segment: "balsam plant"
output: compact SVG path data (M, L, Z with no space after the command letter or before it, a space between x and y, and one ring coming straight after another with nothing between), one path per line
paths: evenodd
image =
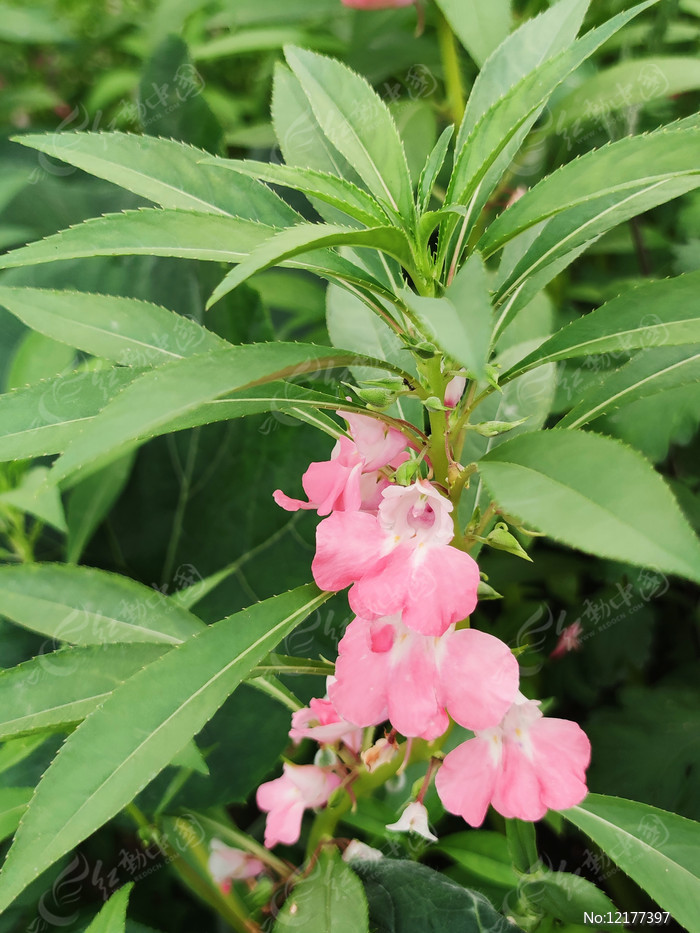
M174 788L148 818L132 803L168 764L179 765L183 780L207 765L193 739L239 685L247 681L293 710L290 737L320 744L313 764L284 763L283 774L258 789L258 805L268 813L265 845L239 830L221 809L198 814L208 841L180 859L183 879L237 931L259 931L287 893L273 929L361 931L432 929L545 929L558 922L580 924L588 910L614 921L616 908L604 893L579 876L548 870L538 858L533 824L552 808L582 831L688 930L700 931L696 823L643 804L585 793L589 742L577 725L543 715L506 644L479 629L477 600L498 598L475 562L484 547L526 559L532 536L544 535L585 552L700 582L700 546L664 481L637 451L589 427L620 405L698 378L695 345L700 340L700 273L690 273L633 288L556 332L543 336L538 308L545 286L614 226L700 186L698 117L688 117L642 136L626 137L565 164L493 216L510 167L553 94L578 67L656 0L640 4L576 38L589 4L583 0L563 0L510 35L484 62L460 123L445 130L414 180L389 109L364 79L333 58L290 46L275 74L272 114L284 164L224 159L172 140L116 133L23 134L17 141L120 186L157 206L98 217L1 256L2 269L95 256L140 255L180 257L232 265L209 299L209 307L256 274L280 264L327 280L330 346L279 342L232 345L211 330L162 307L124 297L0 284L0 303L29 327L84 354L65 405L37 408L51 381L0 396L0 434L5 461L59 455L25 492L26 508L61 530L59 493L124 462L148 439L187 428L272 410L311 423L336 442L328 461L312 464L302 481L308 499L293 499L297 477L275 493L279 506L320 513L312 584L272 597L207 627L192 611L203 587L166 597L125 578L73 564L9 563L0 567L0 609L13 622L64 643L51 662L73 673L25 688L40 657L0 676L0 738L70 733L34 791L13 800L6 832L16 834L0 875L0 910L7 909L31 882L123 809L136 818L144 840L161 843L180 826L168 809ZM390 832L412 831L434 842L424 803L434 780L445 808L480 826L490 802L505 819L515 883L500 915L484 898L408 860L382 858L356 841L339 840L342 818L407 770L419 776ZM279 655L274 649L308 616L347 586L354 619L341 642L338 663ZM545 430L559 362L612 352L625 355L623 364L585 388L566 414ZM331 678L306 708L279 678L296 672ZM295 842L304 830L308 862L295 867L270 849ZM105 907L104 929L123 929L127 888ZM665 837L656 846L645 838L644 819L662 820ZM310 207L302 215L276 189L304 194ZM14 533L21 558L32 552L19 527ZM308 808L318 811L307 832L302 821ZM243 881L261 877L251 893Z

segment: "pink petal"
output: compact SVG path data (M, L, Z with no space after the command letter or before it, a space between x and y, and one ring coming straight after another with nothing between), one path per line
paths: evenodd
M516 697L519 681L519 670L517 660L506 644L489 634L471 628L444 634L439 649L439 663L442 701L453 718L464 727L475 730L482 730L498 725Z
M376 652L372 651L371 628L368 621L357 617L351 622L339 644L339 655L336 663L335 680L329 687L329 695L336 709L343 719L360 727L379 724L388 717L387 697L387 685L390 674L390 656L388 652Z
M392 668L388 691L389 721L400 733L408 737L419 737L429 740L435 739L447 729L449 720L438 697L439 674L435 662L434 647L428 643L433 641L412 633L406 633L401 644L392 650Z
M279 843L290 845L294 843L299 839L303 815L305 807L302 801L295 801L288 806L273 810L267 815L264 840L266 848L272 848Z
M447 755L436 775L435 784L442 803L449 812L460 816L473 827L479 827L483 822L494 788L497 771L497 763L486 739L478 737L463 743Z
M277 505L289 512L294 512L301 509L310 510L316 508L313 503L291 498L280 490L275 490L273 494L273 498Z
M519 744L506 739L503 744L503 753L501 769L498 775L492 801L494 807L499 813L507 818L516 818L527 821L536 821L542 819L548 808L543 801L537 773L531 761Z
M380 419L358 414L346 412L341 414L350 426L350 432L356 445L360 455L364 461L364 473L380 469L388 464L407 447L407 440L402 433L389 426Z
M424 634L441 635L451 625L469 616L477 604L477 590L480 579L477 563L468 555L450 546L419 549L412 557L409 581L409 594L404 605L403 620L407 626Z
M324 590L336 591L344 588L378 565L387 540L375 516L364 512L335 512L318 525L316 533L316 553L312 563L312 572L317 585Z
M541 787L542 798L548 808L559 810L575 806L583 800L587 793L585 778L585 771L590 761L591 747L587 736L576 723L556 718L542 718L531 727L530 734L533 751L533 761Z
M302 479L302 484L310 501L316 504L320 516L327 515L334 510L353 511L359 509L361 502L360 482L361 470L361 462L351 468L334 460L310 464Z

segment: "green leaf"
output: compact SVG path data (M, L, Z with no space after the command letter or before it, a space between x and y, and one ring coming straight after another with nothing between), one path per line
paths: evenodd
M586 79L581 85L560 100L551 110L551 124L558 134L567 138L567 128L576 123L576 133L580 132L581 124L629 107L642 106L655 99L674 96L700 87L700 61L695 57L679 55L664 57L647 57L619 62Z
M457 266L462 250L497 184L510 165L553 91L612 35L639 12L658 0L648 1L613 18L597 29L592 30L554 58L547 61L528 74L481 116L467 138L460 137L456 150L455 167L448 188L445 204L468 205L459 233L453 244L453 233L458 221L454 218L442 225L439 253L441 263L448 252L452 252L451 267ZM540 48L535 34L529 38Z
M700 932L700 919L696 908L700 900L700 863L698 856L699 825L678 815L643 804L614 797L590 794L583 803L569 810L562 811L562 815L585 833L617 864L665 910L669 911L675 919L691 933Z
M65 25L51 15L48 9L16 6L12 4L1 3L0 8L0 39L5 42L15 42L23 45L32 44L55 44L68 42L72 38L70 32L65 29Z
M425 213L428 209L432 192L445 160L450 142L454 133L454 124L445 128L427 159L419 179L418 188L418 200L419 210L421 214Z
M627 363L584 392L572 410L559 421L558 427L577 428L639 399L680 386L700 382L700 351L689 353L686 348L667 347L658 349L642 351Z
M358 356L350 352L306 344L279 343L245 345L165 364L139 378L123 393L115 398L69 447L53 468L54 480L60 480L89 466L96 468L113 459L136 441L153 435L164 426L171 430L200 423L202 405L229 393L260 386L281 378L358 364L393 370L404 376L403 371L386 363ZM266 395L264 404L269 408L274 399ZM224 405L236 406L236 399L222 401Z
M585 913L592 913L606 916L609 912L613 920L609 923L602 922L600 929L619 930L619 925L613 922L617 912L615 905L595 884L576 874L563 872L542 871L534 875L531 881L529 876L523 877L517 891L525 897L534 910L566 923L585 925Z
M506 819L506 833L507 843L513 865L518 872L525 873L529 872L539 861L534 824L516 819Z
M174 140L116 132L110 133L81 132L77 133L28 134L15 137L15 141L75 166L167 208L237 217L271 226L283 226L298 221L298 215L265 185L243 176L233 185L213 167L201 162L212 157L209 153Z
M411 180L401 139L388 109L365 79L340 62L300 48L288 47L284 50L287 62L304 90L319 125L334 148L338 150L355 169L376 197L404 218L413 217L414 209Z
M227 346L227 342L189 318L151 303L134 299L72 291L0 286L0 304L34 330L90 354L125 365L147 366Z
M471 830L442 837L433 850L446 854L469 873L473 878L510 889L518 884L518 877L511 865L506 840L501 833L483 830Z
M31 458L56 453L63 450L70 440L79 434L87 421L92 418L115 396L139 374L136 370L120 367L89 372L73 372L46 380L36 385L0 395L0 461Z
M58 232L42 240L17 249L0 256L0 268L16 267L59 260L112 255L143 255L166 256L222 262L239 262L248 256L252 249L274 235L276 229L251 220L190 211L153 208L104 215Z
M284 261L288 261L301 254L324 247L337 246L365 246L380 250L395 258L409 271L413 268L413 258L405 235L394 226L382 226L365 229L358 229L335 225L310 223L297 225L279 232L252 250L250 255L229 272L214 291L207 304L208 309L229 292L255 274Z
M0 603L3 615L22 626L55 639L78 645L89 645L131 642L151 642L175 645L201 631L202 623L188 611L178 606L158 591L125 577L93 568L61 564L37 563L21 565L0 565Z
M84 933L126 933L126 912L129 898L133 885L133 881L123 886L112 895Z
M40 466L32 468L23 477L19 486L7 492L0 494L0 505L10 506L30 514L43 523L48 524L60 531L65 533L67 529L66 520L60 495L58 488L48 482L49 471L47 467Z
M561 0L543 13L527 21L511 34L483 65L472 87L456 143L456 156L460 152L472 130L487 111L527 75L546 61L568 48L574 41L582 24L590 0ZM478 0L471 5L477 6Z
M2 787L0 791L0 842L12 835L16 830L24 813L33 793L33 788Z
M532 188L493 222L480 240L479 247L487 257L502 247L508 240L527 229L555 215L598 199L607 205L609 196L614 195L620 201L638 189L647 189L686 175L700 175L697 159L700 132L697 128L660 130L645 136L628 137L586 154L577 160L567 163Z
M670 279L643 284L614 299L563 328L504 374L499 381L503 384L535 366L576 357L661 346L673 346L700 342L700 272L693 272Z
M117 813L159 773L212 716L256 664L329 596L311 584L259 603L212 626L147 667L114 691L106 701L71 734L39 783L0 875L0 910L4 910L33 879Z
M590 553L636 565L648 566L700 582L700 545L663 480L639 454L611 439L590 432L555 430L518 436L492 450L479 462L479 471L492 496L506 512L555 539Z
M368 933L368 908L362 885L353 871L339 856L337 850L322 849L312 871L295 886L281 910L274 925L273 933L303 929L305 933Z
M384 858L373 862L353 862L352 868L362 879L369 904L370 922L383 933L486 933L518 933L519 929L496 911L484 896L466 889L430 868L414 862Z
M67 346L39 333L26 333L20 341L12 359L6 379L7 388L11 389L34 384L44 379L72 370L75 358L74 347Z
M384 318L374 312L358 297L342 287L330 284L326 293L326 323L333 346L348 348L364 355L387 360L395 365L408 365L407 354L400 339L392 328L386 323ZM353 367L353 373L358 381L378 375L369 369L364 370L360 367Z
M134 457L130 454L115 461L75 486L69 497L66 510L66 519L68 530L68 537L66 551L66 563L77 563L90 539L106 517L121 494L130 476Z
M33 658L15 667L0 672L0 740L73 725L86 717L120 684L162 655L169 647L163 644L106 644L98 646L64 648L58 651L43 651Z
M244 177L248 176L300 191L311 198L317 198L367 226L387 223L389 219L386 213L370 194L348 181L335 175L306 168L247 160L212 159L205 163L219 168L228 169Z
M437 0L437 3L455 34L478 66L482 66L490 54L499 46L509 33L512 13L510 0L496 0L487 4L476 0Z

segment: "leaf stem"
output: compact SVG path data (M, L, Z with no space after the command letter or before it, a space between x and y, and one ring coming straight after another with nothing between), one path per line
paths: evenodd
M458 128L461 124L465 108L465 99L456 40L453 32L447 20L442 13L438 10L437 30L439 47L443 68L447 97L447 104L451 120Z

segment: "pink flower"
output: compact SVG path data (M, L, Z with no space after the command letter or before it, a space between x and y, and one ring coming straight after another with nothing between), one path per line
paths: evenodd
M550 654L550 657L555 659L563 656L570 651L580 650L581 645L580 637L582 633L582 627L580 621L577 620L563 630L555 648Z
M444 401L445 406L449 408L455 408L460 402L466 386L466 377L462 375L455 375L446 386Z
M320 699L314 698L309 702L309 707L301 709L292 714L292 727L289 734L296 744L304 738L309 738L323 745L342 742L357 755L362 747L363 731L355 726L342 719L338 714L332 702L326 698ZM329 678L330 683L334 682L335 678Z
M351 8L365 10L373 10L404 7L413 4L416 0L340 0L344 5Z
M510 649L494 636L472 629L450 630L438 638L419 634L404 625L397 616L371 621L358 617L350 623L339 645L335 682L328 689L335 708L344 719L359 726L377 725L387 719L403 735L431 740L442 734L449 724L447 712L460 724L470 729L483 729L497 724L509 708L518 691L518 664Z
M280 843L289 845L298 841L304 809L324 806L332 793L341 783L340 777L315 765L296 766L285 763L283 767L283 775L275 780L262 784L257 790L256 801L259 809L268 813L265 832L265 846L271 848Z
M262 861L243 851L226 845L218 839L214 838L211 842L208 865L209 871L215 881L225 894L230 890L232 880L241 880L257 876L265 870Z
M409 455L404 452L407 442L403 434L379 420L366 416L348 413L344 415L353 438L341 437L333 449L330 460L311 463L302 478L302 485L309 501L291 498L278 489L273 494L275 502L287 511L316 509L321 517L334 511L356 511L360 509L376 511L381 501L381 493L389 484L387 478L378 471L389 465L397 466Z
M580 803L586 795L585 772L590 760L590 742L577 724L561 719L543 717L537 701L528 701L520 694L498 727L481 731L447 755L436 777L436 789L446 809L476 828L483 822L489 803L504 817L533 821L541 819L549 809L562 810Z
M377 516L366 513L334 513L319 524L316 536L317 549L312 568L315 581L322 589L336 591L353 584L348 596L354 613L369 619L401 613L405 624L423 634L440 635L451 625L470 615L476 606L479 577L478 566L469 555L449 546L454 534L450 513L453 507L427 480L419 480L408 487L390 486L383 491Z

